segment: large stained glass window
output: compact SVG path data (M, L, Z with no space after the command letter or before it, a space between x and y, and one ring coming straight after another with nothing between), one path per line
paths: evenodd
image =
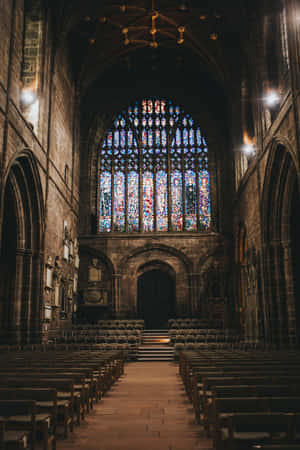
M210 177L208 167L208 152L206 142L199 127L195 125L193 119L180 108L165 100L157 99L146 99L130 107L116 118L111 129L107 133L100 151L99 197L99 232L106 232L193 232L210 230L211 220Z

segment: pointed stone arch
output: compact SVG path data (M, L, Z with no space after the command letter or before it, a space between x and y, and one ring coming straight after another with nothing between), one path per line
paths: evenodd
M284 138L276 138L272 144L269 159L267 164L263 189L261 208L262 214L262 228L264 248L265 294L264 315L266 338L274 344L278 346L294 344L296 335L295 319L296 313L296 301L295 276L293 268L293 246L291 229L294 210L293 199L295 195L299 200L299 166L292 147Z
M43 244L44 218L44 209L42 191L37 165L35 158L30 150L26 149L17 153L10 162L5 175L1 200L2 209L1 214L1 277L0 308L3 336L9 336L10 342L18 342L39 341L41 337L42 286L43 262L42 254ZM6 258L9 258L9 264L6 265Z

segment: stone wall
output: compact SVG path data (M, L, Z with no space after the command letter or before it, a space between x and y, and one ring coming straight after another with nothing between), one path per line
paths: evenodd
M64 221L68 226L68 247L73 246L77 235L79 187L78 127L76 131L75 88L66 47L54 48L52 30L50 26L51 12L42 10L36 11L33 20L24 19L24 4L22 0L14 2L2 0L0 4L0 54L1 58L0 77L0 151L1 171L0 182L1 190L0 215L0 229L8 206L3 202L7 179L12 172L12 168L23 158L30 158L36 168L36 174L40 189L39 195L43 217L39 227L41 235L41 245L38 250L42 262L39 267L29 269L40 272L39 285L29 286L32 297L29 302L34 303L39 311L38 315L31 324L33 339L46 338L48 330L60 328L70 322L72 315L73 292L70 301L70 306L64 315L60 314L60 304L55 306L54 286L46 287L46 265L48 261L52 271L66 284L72 283L76 270L74 266L75 254L64 260ZM21 76L25 84L30 84L38 79L39 90L35 91L39 105L34 125L31 121L20 100L22 91ZM45 320L45 304L51 312L51 319ZM24 278L20 291L21 298L23 289L28 289ZM65 179L65 166L69 167L69 178ZM44 72L43 84L40 83L40 72ZM12 302L14 298L5 298L0 301ZM27 234L32 232L32 226L28 224ZM27 247L25 251L36 251ZM24 33L23 27L24 23L27 28ZM28 244L20 242L20 247ZM40 68L35 56L39 59ZM24 340L32 338L28 335Z
M90 262L93 258L97 258L105 264L110 272L111 290L109 294L110 302L106 311L108 316L123 317L136 317L138 313L137 304L137 293L138 277L151 267L169 266L171 272L175 274L176 298L176 313L178 317L185 316L203 316L207 303L205 285L208 281L206 274L210 272L215 263L216 256L219 264L218 270L220 275L219 289L227 298L227 305L231 300L231 293L228 287L224 289L225 281L229 268L226 262L228 249L223 237L218 233L186 234L169 234L147 236L139 235L124 235L100 236L96 238L92 236L85 236L80 239L81 262L79 283L82 290L83 301L85 291L90 287L86 276ZM220 294L216 294L215 299L211 293L211 303L219 300ZM221 321L228 321L227 317L221 316Z

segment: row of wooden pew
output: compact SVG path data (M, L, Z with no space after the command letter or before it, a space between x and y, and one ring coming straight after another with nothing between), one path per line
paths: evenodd
M201 351L182 351L179 355L179 362L180 372L188 395L193 405L197 422L203 425L208 436L212 436L216 450L235 449L239 450L257 448L267 449L276 448L285 449L300 448L300 353L296 351L278 352L247 352L235 350L205 350ZM276 447L267 447L272 445Z
M57 437L67 437L69 432L73 430L75 424L79 425L93 407L110 388L115 381L123 374L125 357L124 352L91 352L87 351L69 352L23 352L0 353L0 449L21 448L34 450L41 447L45 450L55 449Z

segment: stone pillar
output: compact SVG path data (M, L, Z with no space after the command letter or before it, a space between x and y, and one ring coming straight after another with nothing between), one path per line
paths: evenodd
M43 256L41 253L37 253L34 257L32 263L32 273L34 274L34 278L32 280L31 298L29 304L28 318L29 332L30 338L32 342L36 343L40 343L42 340L42 333L43 303L43 295L42 289L44 289L43 274L44 267L43 262Z
M297 344L296 339L296 298L294 277L293 268L293 261L292 246L291 241L282 242L283 254L284 274L285 284L286 302L286 306L288 326L288 341L289 345L294 346Z
M117 317L120 313L121 305L121 281L122 275L120 274L114 274L113 277L113 296L112 307L112 311Z
M24 287L24 275L26 278L26 267L24 267L24 263L25 249L17 249L16 254L16 264L15 285L8 300L10 302L9 307L9 318L8 323L9 331L9 340L14 343L20 343L22 339L22 334L21 330L22 326L22 307Z
M262 254L262 269L264 273L264 277L263 278L264 282L264 286L263 293L264 291L263 305L263 309L264 331L264 336L265 342L271 342L270 316L270 302L269 300L272 294L271 292L270 283L270 248L268 244L264 244Z
M198 273L192 273L189 275L190 303L190 312L192 317L196 317L198 315L200 307L199 302L199 294L200 274Z

